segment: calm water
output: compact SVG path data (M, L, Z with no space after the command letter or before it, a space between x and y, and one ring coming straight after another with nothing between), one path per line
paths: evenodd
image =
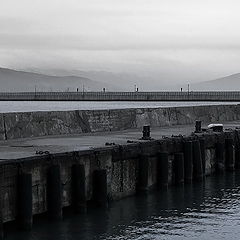
M49 102L45 101L0 101L0 112L20 112L43 111L56 111L79 110L88 110L115 109L138 108L153 108L166 107L189 106L214 105L227 104L239 104L239 102L182 102L125 102L127 101L119 102L120 101L114 102L90 102L92 101L76 102L77 101L72 102L68 101L64 102L57 102L53 101Z
M239 239L240 229L240 171L238 173L209 177L204 184L200 183L193 185L195 186L188 185L184 188L178 187L173 187L167 192L154 192L148 195L133 197L113 203L108 210L91 211L87 214L82 216L68 216L62 222L56 223L41 223L37 226L35 225L31 233L22 233L18 234L12 233L7 234L7 240L19 239L23 240L51 240L55 239L62 240L95 240L99 239L104 240L140 240L165 239L169 240L182 239L196 239L207 240L211 239L215 240L224 239Z

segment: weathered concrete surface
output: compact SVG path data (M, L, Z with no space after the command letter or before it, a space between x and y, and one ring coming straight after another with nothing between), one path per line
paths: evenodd
M112 110L99 110L85 111L83 110L55 112L39 112L17 113L8 113L0 114L0 139L9 139L44 136L51 135L74 134L114 131L139 128L147 124L151 125L151 127L158 127L180 125L193 124L197 119L201 120L205 123L240 120L240 105L219 105L217 106L203 106L187 107L165 108L128 109Z

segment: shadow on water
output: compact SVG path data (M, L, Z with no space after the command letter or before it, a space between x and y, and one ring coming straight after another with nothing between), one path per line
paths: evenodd
M240 172L212 176L205 179L205 182L200 182L183 186L176 186L171 188L167 191L155 191L146 195L142 195L125 199L111 204L110 208L106 210L92 209L85 215L68 215L62 222L50 222L37 219L32 231L28 233L25 232L7 231L6 239L37 240L43 239L48 240L56 239L61 240L66 239L73 240L82 239L86 240L103 239L113 240L114 239L124 240L131 239L135 240L144 239L231 239L236 239L236 234L240 233Z

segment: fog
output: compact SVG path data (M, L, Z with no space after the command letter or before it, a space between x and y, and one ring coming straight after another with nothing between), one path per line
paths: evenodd
M57 75L59 69L69 71L106 71L116 73L128 73L138 76L143 86L149 85L149 79L153 84L183 84L212 79L239 72L240 52L240 17L239 12L240 2L236 0L204 0L200 1L186 0L123 0L119 1L107 0L90 0L86 1L80 0L23 0L19 1L13 0L0 0L1 7L0 16L0 66L5 67L24 70L33 69L45 73L54 68Z

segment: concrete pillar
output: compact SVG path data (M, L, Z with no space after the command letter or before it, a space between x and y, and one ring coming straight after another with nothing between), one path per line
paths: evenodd
M221 142L217 142L215 146L216 152L216 170L219 172L223 172L224 168L225 170L224 155L224 147L225 149L224 143Z
M168 156L168 152L161 152L158 157L157 172L157 179L158 187L161 188L167 189L168 187L168 177L169 167Z
M193 143L193 179L196 180L197 180L201 181L203 178L202 161L201 153L200 142L198 140L194 140Z
M205 176L206 166L205 150L205 138L204 140L203 138L199 140L200 144L201 151L202 163L203 176Z
M193 156L192 145L192 141L188 141L184 143L184 178L186 183L190 183L192 182L193 168Z
M139 167L138 182L137 186L139 191L146 191L148 190L148 186L149 168L149 159L147 155L142 155L139 160Z
M107 186L107 171L104 169L98 169L100 170L95 170L93 173L93 199L97 207L107 208L108 206Z
M175 153L174 156L174 166L175 180L175 184L183 184L184 182L184 154L182 153Z
M226 165L226 169L230 171L233 171L235 167L235 162L234 147L234 143L233 139L225 139L225 153Z
M32 228L32 224L33 220L32 215L32 174L28 173L20 173L18 177L18 220L19 228L22 230L31 230Z
M85 169L84 165L80 164L74 164L72 167L72 205L75 213L84 213L87 211L86 194L86 184L85 173Z
M62 218L62 187L61 180L60 165L58 164L54 165L53 165L48 169L47 184L47 200L48 214L50 219L57 220L61 220Z

